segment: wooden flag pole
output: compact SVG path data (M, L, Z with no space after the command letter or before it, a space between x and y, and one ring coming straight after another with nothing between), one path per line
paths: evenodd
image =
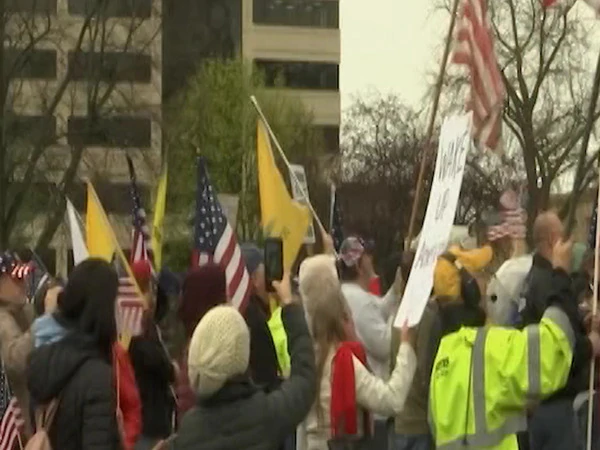
M427 130L425 144L417 181L415 191L415 196L413 202L410 219L408 233L405 243L405 250L409 246L414 236L417 212L420 204L423 187L425 169L427 165L431 142L437 114L439 107L439 103L444 82L447 63L449 58L452 41L456 20L456 16L460 0L452 0L453 2L449 27L447 33L443 56L435 87L433 105Z
M592 357L591 364L589 382L589 392L587 424L587 441L586 450L592 450L592 431L593 425L594 389L596 358ZM595 248L594 269L593 290L592 313L592 317L595 317L597 313L598 285L600 268L598 262L600 246L600 226L596 225L596 232ZM599 183L598 193L597 204L600 204L600 185ZM599 168L599 181L600 183L600 166Z

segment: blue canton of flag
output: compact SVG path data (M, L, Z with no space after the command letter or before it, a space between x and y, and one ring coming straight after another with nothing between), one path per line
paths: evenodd
M145 211L142 206L140 197L133 163L129 155L126 155L130 176L131 186L133 226L132 237L132 244L130 262L133 263L142 260L150 260L151 245L150 232L147 223Z
M588 243L591 249L595 249L596 243L597 228L598 212L598 193L596 190L596 194L594 202L594 206L590 220L590 224L588 238Z
M221 266L226 274L228 294L233 305L242 310L244 309L250 294L249 276L238 244L232 228L228 222L215 192L210 182L204 159L199 157L197 163L197 189L196 208L194 226L194 254L193 265L197 266L212 262Z
M340 203L338 199L337 192L335 186L332 186L331 199L332 204L331 209L331 233L335 249L338 253L344 239L343 224Z

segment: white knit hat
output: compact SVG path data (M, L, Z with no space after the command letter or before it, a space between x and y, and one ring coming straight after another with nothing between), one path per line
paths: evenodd
M199 397L208 398L222 388L226 381L238 375L244 374L248 370L250 350L250 338L248 328L242 316L234 307L222 305L214 307L208 311L198 324L191 339L188 356L188 373L191 386Z
M299 290L304 306L306 318L310 328L312 318L319 307L319 303L329 296L331 292L339 290L340 286L335 263L335 257L322 254L307 258L303 261L299 269Z

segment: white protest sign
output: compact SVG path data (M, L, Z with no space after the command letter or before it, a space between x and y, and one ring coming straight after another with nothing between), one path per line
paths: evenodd
M445 120L442 126L433 180L425 217L414 261L401 304L394 325L400 328L408 318L409 327L419 323L432 290L434 270L438 256L446 250L454 220L463 178L466 158L470 145L470 116L454 116Z
M295 200L304 205L308 205L309 199L304 196L303 191L308 196L308 185L305 170L302 165L290 164L290 174L292 191L294 199ZM316 243L315 231L313 221L311 220L304 240L304 244L312 245ZM297 186L299 181L301 186ZM297 178L298 182L295 182Z

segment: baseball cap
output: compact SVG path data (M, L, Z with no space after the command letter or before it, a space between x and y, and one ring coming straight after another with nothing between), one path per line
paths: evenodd
M0 254L0 276L7 275L11 277L12 279L20 281L25 280L32 271L32 265L21 262L16 254L9 251Z
M374 249L374 243L372 240L366 241L360 237L356 236L352 236L345 239L342 243L340 247L339 257L347 267L353 267L357 265L361 257L365 254L371 254Z

